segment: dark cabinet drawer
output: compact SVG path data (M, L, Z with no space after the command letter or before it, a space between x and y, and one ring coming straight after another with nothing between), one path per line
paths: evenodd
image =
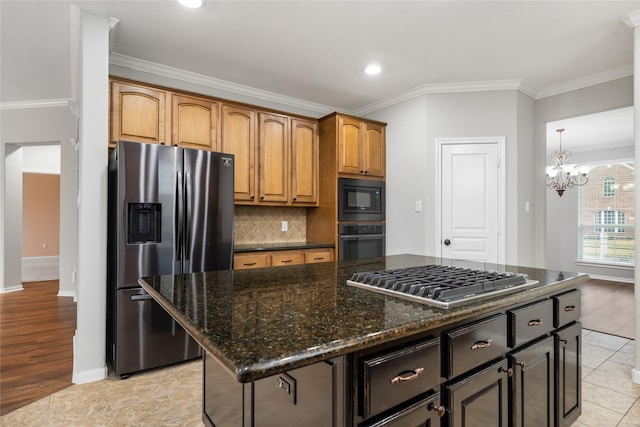
M438 418L445 413L444 407L440 407L440 393L434 393L423 399L391 414L383 416L378 419L362 424L361 427L395 427L418 426L435 426L439 424Z
M553 329L553 301L548 299L535 303L514 309L507 312L509 324L509 347L516 347L525 343L531 341L548 333Z
M580 317L580 311L581 295L579 290L573 290L553 297L554 305L554 327L559 328L575 321L579 321Z
M499 314L444 333L446 340L445 354L446 358L444 369L447 378L452 378L503 355L507 349L507 323L505 314Z
M362 371L363 379L361 392L363 417L367 418L397 405L409 399L436 387L439 383L439 365L440 343L439 337L413 344L397 350L388 352L362 360Z

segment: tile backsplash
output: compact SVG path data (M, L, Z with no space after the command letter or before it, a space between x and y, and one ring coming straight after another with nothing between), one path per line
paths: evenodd
M243 244L252 244L294 242L302 242L306 241L306 208L278 207L246 206L239 205L235 207L235 221L234 242L236 245ZM282 221L288 221L288 231L282 231Z

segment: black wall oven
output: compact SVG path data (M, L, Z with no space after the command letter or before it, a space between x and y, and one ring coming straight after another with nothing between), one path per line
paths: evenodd
M375 257L380 257L385 255L385 225L381 223L376 223L372 224L339 224L338 249L339 257L339 261L350 260L354 260Z
M339 178L338 183L338 221L385 221L385 181L355 179L349 178Z

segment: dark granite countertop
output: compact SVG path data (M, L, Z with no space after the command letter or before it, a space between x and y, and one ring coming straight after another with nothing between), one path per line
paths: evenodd
M270 243L240 244L234 246L234 252L236 253L258 251L290 250L310 249L319 248L332 248L336 245L328 243L300 242L282 242L278 243Z
M397 255L387 257L339 263L332 262L260 269L211 272L172 276L162 276L140 279L141 284L200 344L204 349L223 363L239 382L248 382L390 341L409 336L497 310L553 292L573 287L589 278L585 274L461 261L411 255ZM348 285L346 281L353 273L423 265L439 264L528 274L530 279L540 281L539 285L506 295L445 309L408 301Z

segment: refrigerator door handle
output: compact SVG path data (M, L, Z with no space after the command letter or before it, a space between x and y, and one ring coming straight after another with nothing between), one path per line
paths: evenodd
M176 256L176 260L178 261L182 260L183 226L182 227L183 210L183 199L182 172L176 172L174 209L174 230L176 246L175 250Z
M186 219L186 228L184 233L185 235L185 246L184 257L185 261L189 261L191 248L190 249L191 241L193 206L193 195L191 174L187 172L185 174L186 201L185 205L186 213L185 211Z
M129 298L133 301L145 300L149 300L152 299L152 296L148 294L139 294L137 295L133 295Z

